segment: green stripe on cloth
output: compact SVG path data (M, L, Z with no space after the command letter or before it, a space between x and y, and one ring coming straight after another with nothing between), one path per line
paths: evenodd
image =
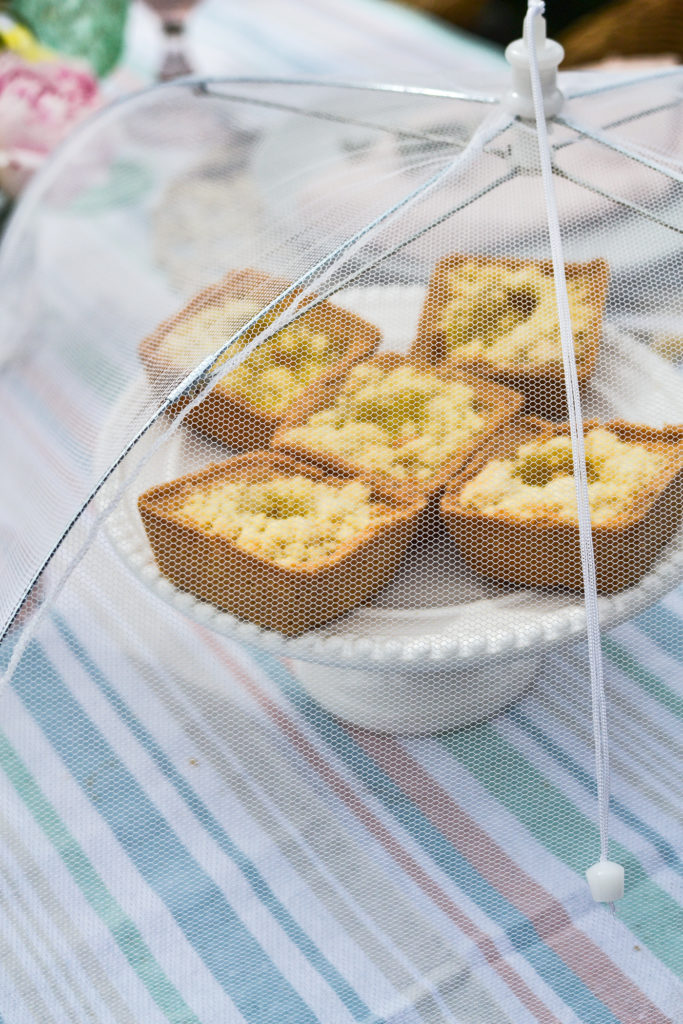
M660 646L669 656L683 663L683 620L661 602L649 608L635 620L635 624L639 630Z
M599 830L580 810L491 725L483 724L469 729L444 735L439 741L494 797L530 831L534 838L565 864L581 875L596 860L599 849ZM618 843L611 841L611 856L624 866L626 874L626 894L617 907L617 914L643 943L672 971L680 972L683 967L683 908L649 878L634 854Z
M356 736L328 715L322 714L319 706L303 691L295 677L263 651L250 648L249 652L255 663L263 667L272 681L276 679L291 704L323 743L334 751L358 780L420 845L456 887L477 905L505 934L512 948L521 954L538 975L583 1021L604 1024L618 1019L587 983L540 935L534 922L513 903L498 886L490 883L481 870L484 866L482 857L474 864L463 853L461 849L425 816L423 811L406 792L360 745L362 729ZM368 732L367 736L374 736L381 744L382 736Z
M593 799L597 799L597 789L594 774L590 769L582 766L541 728L517 707L511 707L507 712L513 722L534 742L541 746L547 755L576 782L590 794ZM624 822L628 827L651 843L667 866L683 877L683 863L674 845L663 835L640 818L630 808L612 795L610 805L611 813Z
M464 1020L485 1018L487 1024L510 1024L510 1018L502 1012L465 962L441 936L433 923L414 907L408 893L390 883L374 859L363 851L316 789L298 775L294 765L273 745L269 734L234 700L229 687L216 698L225 714L217 721L211 694L193 693L201 719L194 719L188 708L182 705L164 672L146 680L166 709L182 726L196 748L280 848L282 853L343 929L398 992L422 990L416 997L416 1008L429 1020L441 1020L443 1003L450 1014L459 1013ZM259 793L249 772L258 763L268 763L271 769L258 775ZM259 791L267 796L269 804L262 802ZM238 770L230 761L238 758ZM221 738L213 740L210 729Z
M56 937L56 942L63 953L70 953L69 962L81 969L81 976L86 978L109 1015L112 1024L136 1024L133 1015L109 977L93 946L89 945L74 922L70 907L66 909L56 894L61 889L54 873L48 874L42 871L29 849L32 845L33 828L29 832L25 819L12 816L16 829L0 811L0 833L7 851L21 871L40 906L50 933ZM59 970L64 979L68 979L70 968L59 966ZM18 893L16 898L22 913L30 916L23 908L23 903ZM58 955L52 954L51 959L61 965L62 961ZM70 983L75 990L78 983ZM89 1019L96 1020L96 1013ZM48 938L44 941L52 947Z
M125 913L108 890L79 845L42 792L37 783L4 734L0 731L0 765L22 800L59 854L67 869L90 905L107 927L131 967L145 986L156 1004L173 1024L202 1024L186 1004L154 958L134 923Z
M99 790L96 811L112 832L145 883L163 903L187 941L245 1019L251 1022L287 1024L315 1024L313 1011L279 969L238 915L220 886L183 844L170 821L151 799L77 701L39 643L31 641L13 676L13 688L83 792L88 796L88 779L106 764L106 784Z
M640 664L637 659L612 637L606 636L602 638L602 650L612 663L633 681L639 685L647 694L667 708L670 712L683 719L683 698L670 689L660 678Z
M125 703L62 618L55 613L52 617L58 631L73 654L128 728L192 811L199 823L240 870L258 898L292 941L324 979L357 1020L366 1020L370 1015L370 1011L346 979L324 956L310 937L280 901L252 862L238 847L187 782L141 721ZM303 1011L302 1005L293 1009L300 1019ZM283 1021L285 1013L283 993L280 1014ZM256 970L256 959L251 964L251 970ZM242 939L242 946L246 950L246 938ZM232 996L237 1003L236 992Z

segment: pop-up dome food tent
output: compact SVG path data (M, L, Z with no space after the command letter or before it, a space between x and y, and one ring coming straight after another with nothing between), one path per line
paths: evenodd
M555 83L558 48L544 37L538 6L532 6L507 79L455 89L304 81L188 80L155 88L107 108L75 134L25 192L0 250L3 476L2 908L0 1013L4 1021L504 1021L659 1022L683 1020L680 779L683 382L676 361L681 330L681 74L677 69L637 76L569 75Z

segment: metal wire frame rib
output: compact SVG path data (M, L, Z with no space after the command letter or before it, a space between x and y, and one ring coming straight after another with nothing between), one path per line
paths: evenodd
M14 256L15 240L20 237L25 224L33 212L34 199L50 185L60 171L63 158L75 150L92 134L100 130L102 126L118 117L121 109L127 107L134 109L144 104L149 95L181 88L191 89L203 84L210 85L228 84L237 85L283 85L327 87L331 88L457 99L492 105L499 102L499 97L474 94L466 91L448 90L388 83L364 83L308 78L293 79L240 76L190 76L163 83L154 83L135 93L114 98L75 128L53 151L52 159L44 164L32 178L22 196L22 200L8 223L0 250L0 276L5 264L11 264Z
M246 359L252 351L268 340L282 325L273 326L238 352L233 359L223 362L223 357L269 312L277 310L284 300L298 292L383 222L425 192L450 169L445 168L413 190L349 238L330 254L301 276L254 316L215 352L205 358L168 396L135 434L94 486L66 526L26 588L0 635L0 644L6 639L27 604L35 588L60 549L84 514L133 449L161 418L182 400L188 400L154 447L153 452L169 438L191 409L194 401L219 379ZM518 173L513 169L456 205L387 252L352 272L349 276L305 305L287 319L287 324L293 323L332 296L461 210L472 204ZM91 538L116 505L124 489L143 467L152 453L138 464L114 497L97 517L83 544L50 597L56 596L83 555ZM1 682L10 676L41 616L40 610L14 650Z
M610 129L631 123L635 120L679 106L683 95L670 102L646 108L628 116L617 119L601 126L601 131L594 131L563 115L556 115L552 121L574 131L580 136L588 137L618 151L624 155L638 161L643 162L648 159L636 151L624 146L618 147L617 143L600 133ZM552 144L553 151L557 152L565 148L576 145L581 142L583 138L570 138ZM519 128L535 136L535 128L517 117L516 123ZM653 168L675 177L677 173L665 165L652 161Z
M501 97L474 93L468 91L441 89L432 87L412 86L391 83L339 81L320 78L293 78L289 77L271 78L244 76L211 76L200 79L207 85L216 85L225 83L233 85L285 85L326 87L338 89L378 92L463 100L487 104L497 104ZM196 84L197 78L181 78L167 84L174 85Z
M647 82L667 78L673 78L677 75L683 74L683 69L677 67L663 70L626 79L622 78L603 85L587 89L569 93L566 98L570 100L596 95L619 88L625 88Z
M372 122L365 121L329 112L306 108L273 100L256 99L252 96L243 96L234 93L212 92L206 88L205 84L201 83L196 90L198 94L203 94L237 103L242 103L266 109L270 109L297 114L302 116L325 121L370 129L400 138L409 138L431 143L451 146L454 150L463 149L467 143L442 136L389 127Z
M683 94L671 101L643 109L629 115L618 118L601 126L602 131L628 124L638 119L673 108L680 105ZM558 150L576 144L577 139L569 139L553 145L553 149ZM553 119L558 122L563 122L562 116L558 115ZM583 132L585 130L579 126L579 130ZM578 124L576 121L571 123Z
M679 94L672 100L639 110L631 114L623 116L605 124L601 127L604 130L631 123L636 120L670 109L672 109L680 104L683 94Z
M232 85L282 85L305 86L447 98L493 105L500 102L500 97L481 95L462 90L452 90L387 83L364 83L344 81L333 81L317 78L266 78L255 76L230 76L200 77L189 76L169 82L152 85L131 96L118 97L97 112L74 131L62 142L49 162L35 175L25 191L23 201L8 224L0 254L0 270L13 259L15 243L33 209L32 202L38 194L48 186L58 173L61 163L55 156L64 156L77 148L88 135L99 129L103 123L116 117L123 106L136 107L145 102L148 95L161 90L193 89L202 88L209 94L218 95L218 89L210 94L207 86ZM673 76L682 72L679 68L610 83L603 87L573 93L567 98L572 99L595 94L614 88ZM415 134L411 133L413 137L429 142L442 144L449 141L441 137ZM451 144L455 150L460 144L454 140ZM249 102L249 97L243 97L243 102ZM380 128L376 124L366 126ZM403 133L404 137L412 137L407 133Z
M562 116L556 116L554 121L576 132L579 136L588 138L652 170L662 174L678 184L683 184L683 175L599 134L583 127L572 120ZM570 173L553 162L553 170L556 175L644 217L661 226L678 233L683 233L683 228L669 222L641 205L626 199ZM557 143L552 149L556 151L581 142L583 138L576 138ZM535 128L516 118L515 123L519 129L527 131L535 136ZM506 159L506 153L487 146L486 151L491 154ZM649 113L671 106L677 105L679 101L644 112ZM606 129L634 118L628 118L606 125Z
M501 97L463 90L452 90L421 86L411 86L394 83L341 81L315 77L307 78L265 78L258 76L214 76L201 79L207 84L214 85L225 83L236 85L285 85L327 87L338 89L379 92L456 99L486 104L500 103ZM683 73L682 68L673 68L626 79L619 79L603 85L584 90L567 93L566 98L572 100L595 95L618 88L624 88L659 79L672 78ZM180 78L164 85L177 86L196 84L197 78Z
M208 87L223 84L265 84L312 85L333 88L447 98L479 103L494 104L500 102L500 98L459 91L376 83L329 82L314 79L267 79L246 77L226 79L205 79L198 85L201 91L215 97L219 96L231 101L248 103L266 108L277 109L330 121L374 129L400 137L406 137L432 143L445 144L461 150L467 144L442 136L391 128L323 111L317 111L282 103L229 94ZM683 183L683 176L638 154L580 126L568 118L559 116L555 120L580 134L591 138L631 159L636 160ZM603 126L604 131L628 123L636 119L675 107L681 101L677 99L672 102L645 109L615 120ZM671 76L670 72L641 77L622 84L631 84ZM568 140L553 147L558 149L575 144L577 140ZM570 95L569 100L592 94L592 90Z
M683 226L680 227L667 221L638 204L624 198L616 196L606 190L601 189L593 184L582 179L553 164L554 174L608 200L661 226L676 233L683 234Z
M676 171L648 158L629 148L606 137L600 133L581 126L569 118L560 116L556 118L557 122L576 132L582 137L590 139L630 160L635 161L648 168L666 176L679 183L683 183L683 174ZM560 149L562 144L555 148Z

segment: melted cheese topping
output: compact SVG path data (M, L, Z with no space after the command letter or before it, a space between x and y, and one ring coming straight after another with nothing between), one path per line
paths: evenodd
M226 537L244 550L285 567L316 564L329 558L342 546L391 517L387 506L371 502L371 490L359 480L338 486L297 475L275 477L265 482L224 481L204 490L189 494L175 513L210 534Z
M558 368L562 366L560 334L553 277L544 274L534 265L512 270L469 260L447 275L449 297L441 312L438 327L445 335L448 355L461 360L482 358L507 367L521 362ZM566 280L576 350L580 352L589 329L596 316L589 280L582 278Z
M305 390L308 384L342 356L341 346L322 332L312 330L300 319L281 330L257 348L241 365L226 375L216 384L216 388L239 394L259 408L277 413L282 411ZM180 369L188 370L224 343L242 326L257 314L261 307L247 300L234 299L221 305L204 308L176 325L159 344L158 353L164 360ZM247 344L248 339L242 339L217 361L219 366L231 358ZM261 322L261 330L267 325L267 319Z
M296 443L316 452L329 453L367 471L382 473L401 480L428 480L438 472L442 465L483 429L485 421L479 413L474 389L462 382L443 380L434 374L404 364L392 369L367 361L353 369L332 406L312 415L304 425L287 430L281 437L284 442Z
M578 522L571 444L569 436L560 436L541 442L531 442L520 447L514 460L492 460L462 490L459 501L463 508L474 508L488 515L506 514L522 520L549 518L574 523ZM639 444L623 442L606 429L598 428L588 432L585 439L589 500L593 525L607 524L617 516L633 508L641 494L667 466L667 454L653 451Z

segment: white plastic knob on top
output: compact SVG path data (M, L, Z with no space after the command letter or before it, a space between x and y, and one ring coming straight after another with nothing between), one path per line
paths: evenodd
M622 898L624 894L624 870L623 866L615 862L604 860L598 862L587 869L585 873L593 898L597 902L605 902L612 903Z
M543 97L545 116L550 117L559 112L564 102L564 97L557 85L557 69L564 56L564 51L561 45L555 41L546 38L546 25L545 18L539 14L531 20L535 37L535 46ZM525 27L525 37L511 42L505 52L505 56L512 69L512 88L506 92L503 102L507 110L512 114L528 119L534 119L534 110L529 67L529 53L530 41Z

